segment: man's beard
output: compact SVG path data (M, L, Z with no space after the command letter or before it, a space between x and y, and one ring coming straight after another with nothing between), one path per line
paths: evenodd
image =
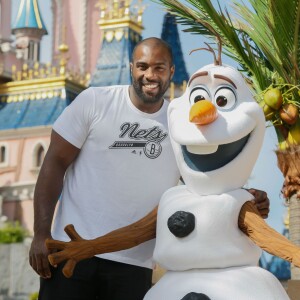
M145 104L156 103L160 101L163 97L167 89L167 86L163 87L162 86L160 82L156 82L154 83L158 83L159 86L158 87L159 90L157 94L153 95L146 94L143 90L143 82L139 80L135 80L132 76L132 85L137 95ZM147 82L150 84L151 84L151 82Z

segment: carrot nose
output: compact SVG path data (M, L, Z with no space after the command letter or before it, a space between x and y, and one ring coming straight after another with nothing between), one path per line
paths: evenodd
M190 110L189 118L190 122L194 123L198 125L204 125L208 124L212 122L216 119L218 115L216 107L209 101L207 100L200 100L193 105Z

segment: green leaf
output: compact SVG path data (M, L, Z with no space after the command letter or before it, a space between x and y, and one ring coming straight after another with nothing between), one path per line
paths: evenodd
M233 0L232 5L233 13L229 14L227 7L222 9L219 3L215 7L210 0L187 0L184 5L182 1L172 0L155 0L155 2L162 4L168 11L176 16L178 22L187 27L184 31L192 33L203 35L209 39L214 41L217 36L222 43L223 47L223 53L237 62L240 66L241 71L245 73L253 82L253 87L259 92L267 88L272 82L273 74L277 74L280 82L284 82L296 85L300 83L300 73L299 69L300 59L300 0L255 0L241 1Z

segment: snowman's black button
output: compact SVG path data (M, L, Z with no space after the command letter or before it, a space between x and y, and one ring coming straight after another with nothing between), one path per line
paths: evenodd
M183 211L176 211L168 220L168 227L172 234L177 237L182 238L187 236L194 230L195 226L195 216L191 213Z
M204 294L200 293L198 293L192 292L188 294L181 299L182 300L210 300L210 298Z

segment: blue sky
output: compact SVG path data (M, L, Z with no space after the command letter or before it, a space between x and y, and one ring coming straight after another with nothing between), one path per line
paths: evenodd
M283 228L283 220L286 210L284 206L284 199L280 197L280 192L283 181L282 175L277 166L276 156L274 152L277 142L275 133L273 128L268 128L262 150L253 172L247 186L264 190L267 192L271 202L271 211L267 221L272 227L281 232ZM182 49L189 74L191 74L208 62L212 62L212 55L204 51L200 51L193 53L190 57L188 54L190 50L204 46L204 39L198 36L182 32L183 27L179 26ZM144 38L152 36L160 36L161 32L164 13L164 9L160 6L154 3L149 0L145 0L146 8L144 15L144 25L145 29L143 33ZM42 45L42 51L41 60L49 63L51 55L51 32L52 28L51 21L51 9L50 0L39 0L39 4L42 16L47 27L49 35L43 38ZM17 10L20 0L12 0L13 6L13 13L12 22L15 21ZM228 58L223 55L223 62L229 64L236 66L237 65Z

